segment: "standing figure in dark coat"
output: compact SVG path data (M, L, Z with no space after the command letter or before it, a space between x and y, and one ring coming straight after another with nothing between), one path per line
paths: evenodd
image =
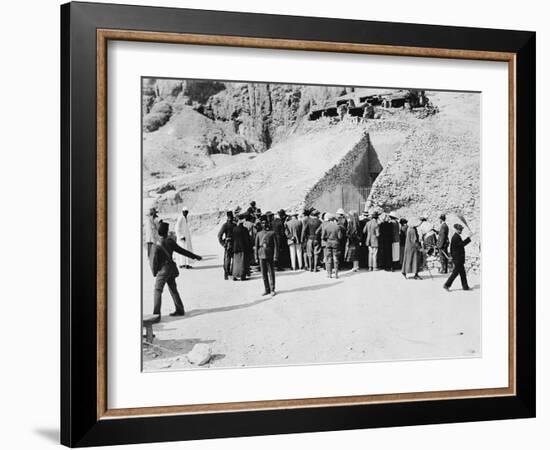
M448 256L449 234L449 228L446 222L446 218L445 214L441 214L440 219L440 228L436 244L439 251L440 261L440 268L439 273L445 274L448 273Z
M303 225L302 221L298 219L298 213L293 211L291 220L290 220L285 223L285 232L290 253L291 270L300 270L302 267L302 241L301 241Z
M402 266L404 259L404 252L406 241L407 231L408 227L408 223L407 219L403 218L402 217L399 221L399 230L400 258L400 265Z
M343 231L343 227L337 223L337 219L327 212L326 217L326 225L323 226L322 231L321 238L325 243L325 249L326 253L325 258L325 264L328 278L332 278L332 267L334 266L335 279L339 277L339 264L341 248L341 242Z
M278 237L275 232L271 229L271 225L266 216L262 216L261 224L263 229L256 235L255 247L257 254L256 256L260 263L260 267L263 279L265 290L262 295L275 295L275 272L274 265L278 260L278 250L279 248Z
M337 223L341 228L340 251L340 264L342 265L344 262L346 250L348 225L349 223L346 217L345 212L343 208L339 208L336 212L337 218Z
M383 270L389 271L393 271L392 262L392 254L393 232L393 228L388 215L384 214L379 225L379 259L380 265Z
M321 247L318 233L317 232L321 224L318 211L314 210L310 213L310 217L305 222L302 232L302 241L307 240L306 249L306 254L309 261L309 267L311 272L318 271L319 256L321 251Z
M407 278L407 274L413 273L414 275L413 279L422 279L418 274L420 267L420 263L421 259L420 254L421 245L418 234L417 227L420 226L420 221L411 221L408 227L406 237L404 252L404 258L402 268L402 273L405 278Z
M356 211L350 211L350 218L348 222L347 235L347 240L346 253L345 258L346 262L351 262L353 265L352 271L357 272L359 269L359 260L360 244L362 240L361 228L360 227L358 215Z
M400 260L400 226L397 220L397 215L395 211L389 214L390 218L390 222L392 226L392 268L395 270L401 268Z
M301 240L303 260L303 268L307 271L311 268L311 263L309 260L307 253L307 239L308 238L304 239L303 231L310 216L310 209L306 207L303 211L302 217L300 219L302 223L302 231Z
M278 217L274 217L272 224L272 230L277 234L279 246L279 257L277 265L277 270L280 271L290 266L290 256L288 244L285 231L286 214L285 210L281 209L278 213Z
M183 316L185 313L183 304L177 288L176 278L180 275L172 256L173 252L197 260L201 260L201 257L179 246L173 238L168 238L168 223L161 222L158 227L158 232L160 239L152 248L151 261L151 269L155 277L154 298L154 307L153 314L160 316L161 314L162 293L165 285L167 285L175 306L175 311L169 314L171 316Z
M362 232L366 235L366 244L368 247L368 266L369 270L377 270L378 264L378 257L379 237L380 233L378 221L378 212L373 212L370 220L366 224Z
M460 224L454 224L455 231L456 230L451 239L450 251L454 267L453 271L448 279L443 286L445 290L449 291L452 284L457 276L460 275L463 290L470 290L467 280L465 268L465 246L471 242L470 236L463 240L461 236L464 227Z
M224 272L224 279L228 280L229 276L232 271L233 247L233 230L235 226L233 212L231 211L227 211L227 220L222 226L219 231L218 236L218 240L220 244L224 249L224 260L223 264Z
M247 274L247 259L251 248L249 231L244 225L245 215L241 214L238 219L238 223L233 229L233 262L232 273L234 282L238 279L245 282Z
M359 245L359 267L368 268L368 247L366 241L366 236L364 232L365 227L369 220L368 212L365 212L359 216L359 225L358 229L360 233L361 239Z

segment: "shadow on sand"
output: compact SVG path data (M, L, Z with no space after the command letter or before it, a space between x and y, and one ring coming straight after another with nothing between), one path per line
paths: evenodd
M188 339L166 339L162 340L158 339L155 339L154 344L159 346L159 347L167 349L175 353L187 353L191 351L196 344L212 344L216 340L204 340L197 338L190 338ZM167 354L166 356L171 356Z
M335 281L314 285L301 287L292 289L277 291L277 295L292 293L301 292L305 292L316 291L327 288L333 287L343 283L343 281Z

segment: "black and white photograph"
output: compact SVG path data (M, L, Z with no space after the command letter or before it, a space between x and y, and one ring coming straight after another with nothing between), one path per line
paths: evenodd
M231 368L481 357L482 353L481 331L480 140L481 93L477 92L446 91L417 88L308 85L145 76L141 78L142 154L142 371L154 371Z

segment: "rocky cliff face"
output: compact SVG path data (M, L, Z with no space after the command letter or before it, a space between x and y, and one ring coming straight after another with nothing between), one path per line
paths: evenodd
M227 128L247 142L247 146L233 145L232 152L249 151L262 152L270 148L276 143L287 137L292 129L315 105L322 106L329 100L352 91L354 88L292 85L261 83L226 83L214 81L187 80L143 79L143 98L144 131L149 132L156 131L166 124L172 115L178 113L185 106L189 106L199 113L214 121L227 124ZM214 142L210 147L216 149L219 145ZM221 152L228 152L230 147L226 149L222 146Z

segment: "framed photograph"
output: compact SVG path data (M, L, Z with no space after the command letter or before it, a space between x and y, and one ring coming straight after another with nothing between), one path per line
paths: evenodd
M61 7L62 339L61 442L71 447L535 417L535 108L535 33L531 32L71 2Z

